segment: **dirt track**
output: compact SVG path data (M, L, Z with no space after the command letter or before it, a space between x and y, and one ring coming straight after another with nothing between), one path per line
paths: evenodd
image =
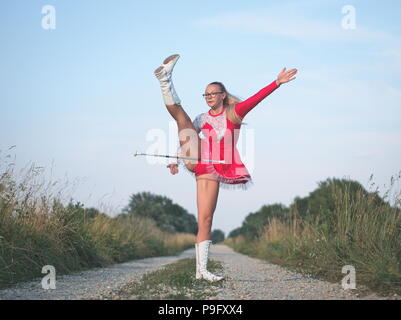
M212 245L210 257L223 263L225 280L213 299L279 300L292 299L344 299L348 300L361 299L388 299L372 294L365 296L358 295L354 290L344 290L339 283L332 283L311 278L285 269L285 268L237 253L225 245ZM41 278L36 280L19 284L11 288L0 291L0 299L32 299L36 300L47 299L111 299L116 298L116 292L128 283L139 280L145 273L159 269L165 265L181 259L195 256L194 249L189 249L177 256L150 258L132 261L104 268L95 269L63 276L56 276L56 290L44 290L41 285ZM399 299L398 296L391 299Z

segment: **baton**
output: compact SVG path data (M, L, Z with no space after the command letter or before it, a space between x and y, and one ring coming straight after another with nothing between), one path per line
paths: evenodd
M226 162L223 160L215 160L205 159L201 159L186 157L175 156L167 155L148 154L144 153L139 153L136 151L134 155L135 156L143 155L146 156L164 157L169 158L182 159L198 161L200 160L201 161L213 162L220 163L224 164Z

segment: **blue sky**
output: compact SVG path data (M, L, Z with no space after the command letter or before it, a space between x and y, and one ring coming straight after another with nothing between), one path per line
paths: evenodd
M196 215L195 180L183 170L176 176L171 176L163 163L155 163L131 156L136 150L145 152L152 143L146 137L153 130L161 130L169 144L166 151L172 150L177 139L174 124L164 107L157 81L152 72L165 57L178 52L182 57L175 68L174 83L184 107L192 118L208 109L201 96L206 85L213 81L222 81L229 91L245 99L275 79L283 67L298 69L297 79L282 86L247 115L243 134L254 133L255 150L250 160L244 154L244 162L253 165L254 186L245 192L221 190L213 227L228 232L240 225L246 215L257 210L264 204L281 203L289 205L296 196L306 196L317 187L317 183L330 177L355 179L368 188L369 176L383 190L401 169L401 5L398 1L339 1L335 0L283 1L106 1L102 0L2 1L0 8L1 39L0 62L0 105L1 111L0 144L1 156L11 152L16 158L17 167L21 168L31 162L48 169L53 179L70 180L73 187L68 195L88 206L95 206L113 215L126 205L131 194L146 191L167 196ZM44 5L53 5L56 11L56 30L46 30L41 27ZM356 29L344 29L342 7L351 4L355 9Z

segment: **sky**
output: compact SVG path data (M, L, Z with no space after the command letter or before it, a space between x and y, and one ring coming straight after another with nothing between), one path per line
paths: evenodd
M196 186L194 178L181 168L178 175L171 175L166 167L168 160L160 158L133 157L134 151L146 152L159 142L159 154L173 154L178 142L176 125L164 106L158 82L152 73L168 55L179 53L181 57L174 70L174 84L183 106L192 119L209 108L201 96L205 88L211 81L222 81L230 93L246 99L273 81L284 67L299 69L296 79L281 86L246 116L238 147L245 165L249 168L254 185L246 191L221 189L212 227L227 233L241 225L245 217L265 205L279 203L289 206L296 196L305 197L327 178L345 178L359 181L367 190L374 181L382 196L388 188L391 178L401 171L401 12L400 1L285 0L279 1L195 1L17 0L7 0L0 3L0 120L0 162L10 153L17 168L24 168L30 163L43 168L45 177L69 184L63 195L113 216L120 213L132 194L144 191L166 196L196 216ZM401 189L397 181L395 191Z

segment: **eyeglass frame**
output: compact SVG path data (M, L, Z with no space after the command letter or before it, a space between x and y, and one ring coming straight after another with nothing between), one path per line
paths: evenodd
M222 94L225 92L221 91L219 92L215 92L204 94L201 95L205 98L212 96L213 97L214 97L218 94Z

